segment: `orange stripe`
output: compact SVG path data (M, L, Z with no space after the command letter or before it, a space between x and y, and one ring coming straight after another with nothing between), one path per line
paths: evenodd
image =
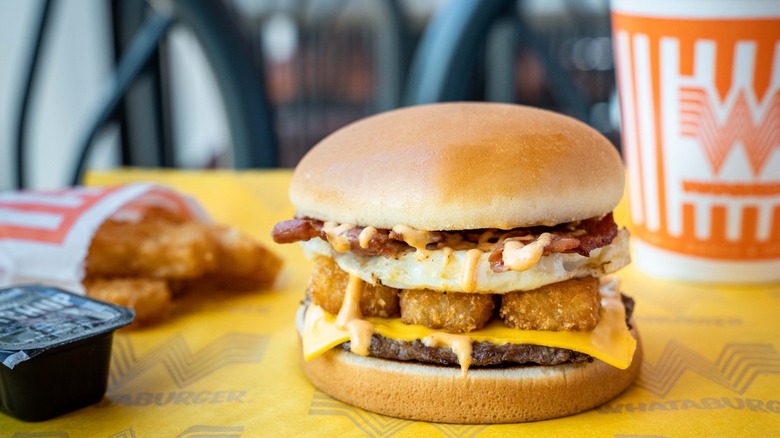
M726 225L727 211L725 206L721 205L714 205L711 210L711 241L721 243L726 242Z
M753 206L743 208L743 214L740 238L745 242L755 243L757 239L758 208Z
M46 243L61 244L68 235L76 221L102 199L120 189L120 187L113 187L102 190L96 194L79 193L78 188L72 192L82 198L82 202L77 208L69 207L42 205L36 205L31 203L17 204L13 205L9 204L9 208L24 211L44 212L60 215L61 221L56 229L44 229L20 225L0 225L0 238L12 238L16 240L26 240Z
M773 196L780 195L780 183L725 183L702 181L683 180L682 184L683 192L692 193L738 197L753 196Z
M684 203L682 207L682 232L683 236L695 236L695 208L692 204L688 203Z
M755 58L755 64L752 84L755 96L763 96L768 90L772 77L772 64L774 56L775 48L774 44L757 44L757 48ZM776 43L778 36L776 31L774 35L769 35L768 41ZM778 72L773 73L778 75Z

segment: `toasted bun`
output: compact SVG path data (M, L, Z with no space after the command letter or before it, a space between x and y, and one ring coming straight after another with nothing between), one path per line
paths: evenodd
M552 225L597 216L611 211L622 197L624 176L621 159L612 144L595 130L576 120L553 112L518 105L491 103L445 103L398 109L361 120L334 132L309 151L296 168L291 182L290 197L299 214L323 220L386 228L401 224L424 230L457 230L487 228L509 229L535 225Z
M351 405L388 416L421 421L453 423L509 423L535 421L566 416L590 409L609 401L625 390L638 375L643 357L642 346L638 341L631 367L623 371L598 360L588 363L551 366L523 366L504 368L471 368L464 379L459 368L387 360L361 356L336 348L310 361L302 361L304 372L314 385L326 394ZM637 332L632 329L632 335L639 340Z

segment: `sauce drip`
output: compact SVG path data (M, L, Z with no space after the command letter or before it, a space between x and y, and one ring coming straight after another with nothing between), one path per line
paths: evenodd
M468 369L472 362L471 356L472 354L472 340L469 336L452 334L443 332L436 332L423 339L424 346L433 347L448 347L455 353L461 366L462 376L466 377Z
M475 290L477 285L476 274L477 274L476 269L479 259L483 252L478 249L472 249L467 251L463 265L460 274L460 281L461 287L464 292L471 292Z
M350 274L348 283L343 302L336 319L336 326L340 328L345 329L349 332L350 340L351 352L365 356L369 354L368 350L374 329L371 323L362 319L362 313L360 307L360 300L362 293L364 283L360 277L356 275Z
M452 258L453 252L454 254L454 249L450 247L444 247L443 249L442 247L443 255L442 262L441 275L443 276Z
M346 328L349 334L351 343L350 348L351 352L360 355L365 356L369 356L369 348L371 343L371 339L374 331L374 327L372 323L368 321L360 319L353 319L347 323Z
M328 221L323 224L323 230L328 237L328 240L336 251L341 252L350 251L351 247L348 237L344 234L349 230L355 227L354 225L348 224L344 224L338 225L337 223Z
M403 241L416 249L416 256L418 260L422 260L428 257L429 252L426 248L429 243L432 243L431 233L415 229L405 225L397 225L392 228L393 232L400 235Z
M477 248L483 251L488 251L486 252L492 251L493 247L495 247L495 243L491 243L490 241L495 235L494 230L487 230L479 236L477 244Z
M360 233L358 239L360 247L364 249L368 248L370 242L373 237L377 232L376 227L368 226L362 229Z

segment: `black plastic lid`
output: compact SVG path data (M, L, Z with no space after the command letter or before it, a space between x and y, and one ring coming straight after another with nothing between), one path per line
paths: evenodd
M12 287L0 290L0 362L10 368L47 350L102 334L130 324L135 316L132 310L47 286L35 285L25 285Z

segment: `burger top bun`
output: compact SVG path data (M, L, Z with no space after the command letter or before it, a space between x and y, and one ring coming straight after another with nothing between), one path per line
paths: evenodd
M382 228L404 225L423 230L458 230L488 228L508 229L538 225L552 225L601 215L613 210L623 194L624 174L621 160L614 146L594 129L572 118L548 111L511 104L465 102L435 104L398 109L357 121L329 135L306 154L294 171L289 195L299 215L327 221Z

